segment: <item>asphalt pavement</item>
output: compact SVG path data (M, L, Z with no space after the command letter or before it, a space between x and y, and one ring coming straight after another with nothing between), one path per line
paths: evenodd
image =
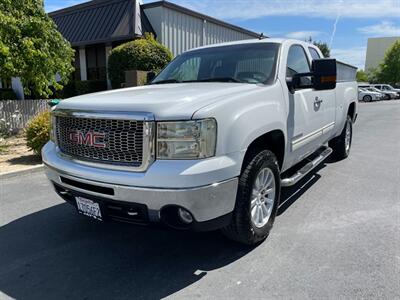
M283 198L273 230L267 241L255 248L241 246L227 240L217 232L205 233L180 232L159 228L138 227L130 225L92 221L77 214L73 208L58 198L42 173L28 175L5 179L0 182L0 299L156 299L168 297L174 299L400 299L400 101L359 104L359 117L355 125L352 151L349 158L339 162L327 161L295 187L283 190Z

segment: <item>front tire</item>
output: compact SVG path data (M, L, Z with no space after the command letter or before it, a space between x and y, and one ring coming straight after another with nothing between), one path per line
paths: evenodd
M352 125L352 120L350 116L348 114L345 125L342 131L341 135L333 139L329 142L329 146L333 149L333 155L337 160L341 160L347 158L349 155L351 149L352 141L352 136L353 132Z
M371 102L372 101L372 97L368 95L367 95L363 97L363 101L366 102Z
M255 245L266 239L273 226L280 198L280 176L279 165L276 157L270 150L263 150L255 155L247 164L239 179L239 183L235 208L230 225L222 229L222 233L230 239L248 245Z

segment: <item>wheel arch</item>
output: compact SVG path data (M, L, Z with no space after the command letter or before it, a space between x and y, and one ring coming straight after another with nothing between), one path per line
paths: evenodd
M351 102L348 108L347 115L349 115L351 118L354 123L356 119L356 104L355 102Z
M247 148L242 165L241 172L245 167L247 162L251 159L253 155L262 150L270 150L276 155L280 170L282 167L284 162L285 150L285 136L282 130L278 129L270 131L259 136L252 141Z

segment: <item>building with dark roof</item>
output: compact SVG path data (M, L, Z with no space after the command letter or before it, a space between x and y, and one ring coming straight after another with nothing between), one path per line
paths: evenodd
M176 55L192 48L215 43L247 39L258 38L259 34L188 9L166 1L160 1L141 5L138 0L95 0L52 12L48 15L55 21L59 30L76 51L75 64L76 71L75 78L79 80L107 79L107 62L110 51L120 44L142 36L147 32L153 33L157 40L166 46Z

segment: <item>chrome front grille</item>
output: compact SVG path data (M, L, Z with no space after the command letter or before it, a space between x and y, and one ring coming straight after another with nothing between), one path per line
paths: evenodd
M142 166L144 161L144 150L148 145L144 144L145 140L144 136L146 130L144 121L120 119L101 118L101 116L96 118L87 118L71 116L63 116L55 114L55 116L57 144L61 152L73 158L89 161L138 168Z

